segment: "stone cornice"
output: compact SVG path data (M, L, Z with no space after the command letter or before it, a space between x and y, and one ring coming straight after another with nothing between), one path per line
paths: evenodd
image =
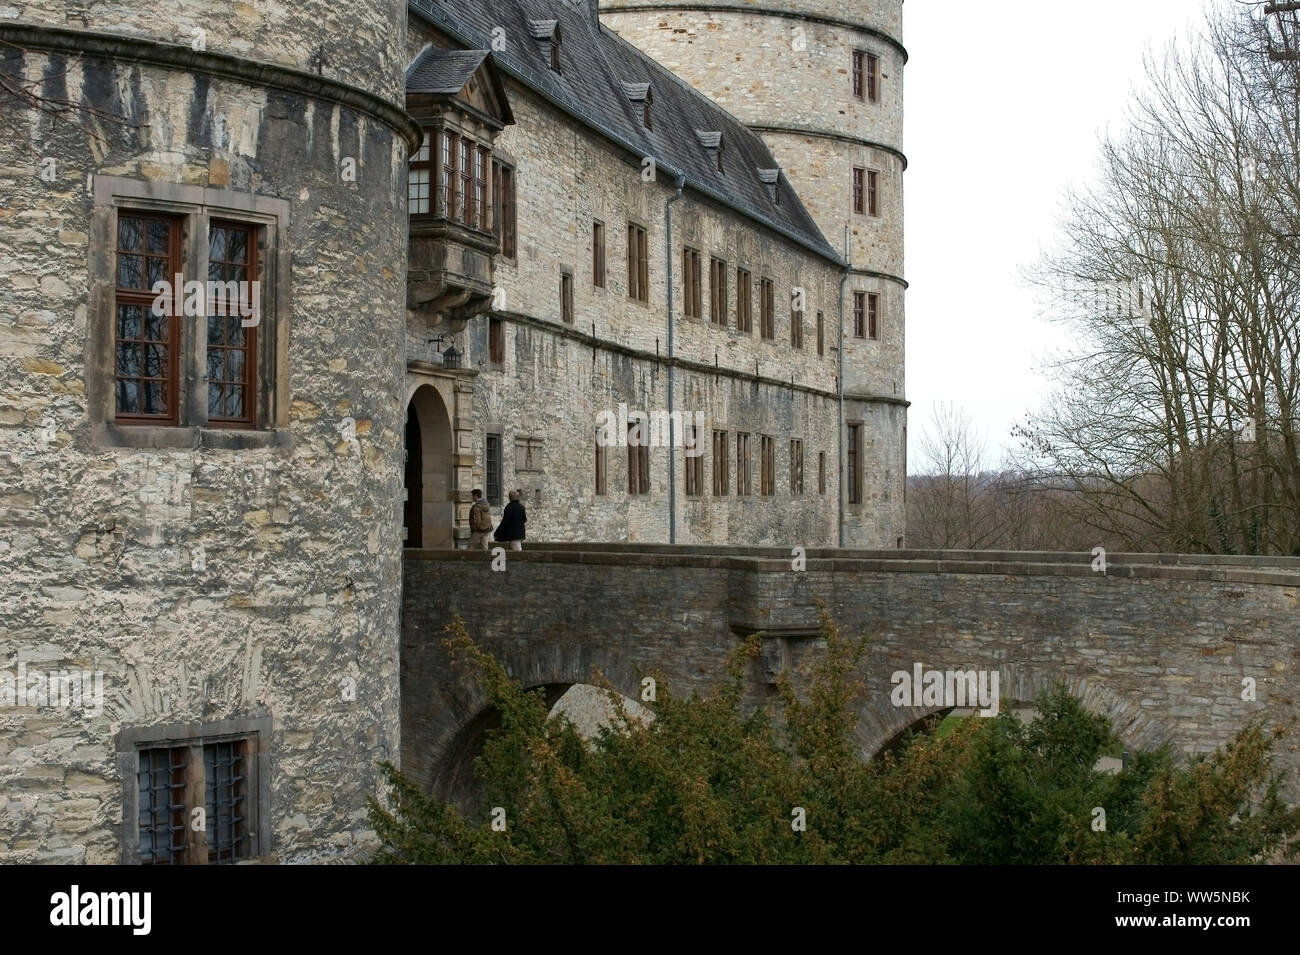
M400 107L366 90L306 71L218 52L194 50L188 46L135 36L23 22L0 21L0 40L20 48L74 56L86 56L115 61L142 63L188 73L200 73L257 87L274 89L340 105L376 119L404 138L410 153L419 149L423 136L420 126Z
M888 44L901 54L905 64L910 56L901 41L884 31L845 19L757 5L728 3L610 3L601 1L600 13L673 12L693 12L746 14L799 20L841 27L873 37Z
M892 146L876 141L828 130L805 127L782 125L748 124L751 129L761 134L766 133L805 136L840 141L881 151L894 156L901 162L904 172L908 166L908 159L902 151Z

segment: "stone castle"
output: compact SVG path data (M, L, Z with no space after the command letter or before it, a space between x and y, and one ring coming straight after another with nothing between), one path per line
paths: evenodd
M179 863L326 860L367 850L366 797L377 791L376 760L400 758L399 625L403 549L466 547L471 488L483 488L497 518L509 490L522 489L530 540L881 548L904 546L905 427L901 0L729 2L614 0L369 0L295 3L6 0L0 14L0 514L0 861ZM226 287L246 308L224 308Z

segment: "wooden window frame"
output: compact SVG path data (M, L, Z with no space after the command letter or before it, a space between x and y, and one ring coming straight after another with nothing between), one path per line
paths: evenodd
M710 303L711 311L710 318L711 324L721 328L726 328L729 322L728 311L728 280L729 270L728 265L725 261L712 256L710 268Z
M791 312L791 348L797 350L802 350L804 342L803 330L804 320L804 312L792 309Z
M854 50L852 54L852 92L855 99L864 100L866 87L865 78L865 64L866 52L859 50Z
M823 451L818 453L818 483L819 495L825 496L827 489L826 452Z
M867 170L863 167L853 167L852 174L852 206L854 215L866 215L866 176Z
M166 345L167 357L162 395L167 410L163 415L118 411L119 382L123 380L142 382L160 380L155 377L122 375L117 356L121 345L119 311L123 307L141 309L141 335L145 334L147 319L157 295L145 288L128 289L119 284L122 255L137 256L141 261L141 282L147 284L149 273L148 260L162 258L166 263L164 274L169 285L174 285L176 274L185 274L182 265L182 236L185 224L182 216L123 208L115 219L113 254L112 360L113 364L112 419L116 424L130 426L148 425L174 427L181 423L181 354L186 349L180 315L172 314L165 316L166 340L140 338L124 340L144 346L149 343ZM141 221L144 225L139 251L120 249L121 222L123 218ZM148 254L147 228L150 222L166 223L168 229L166 253L160 256Z
M602 289L606 288L607 279L606 266L606 238L605 223L600 220L593 220L592 239L593 254L592 263L593 287Z
M736 453L737 497L752 496L752 477L749 457L750 433L736 432Z
M702 274L702 256L700 250L690 247L683 247L684 317L689 320L703 320Z
M561 302L561 319L564 324L573 325L575 321L574 290L573 273L567 270L561 272L560 292Z
M648 230L643 226L634 222L628 222L628 299L643 304L649 304L649 273Z
M713 496L718 497L724 497L729 495L730 479L729 446L730 438L728 430L713 430L713 455L712 474Z
M600 496L606 496L608 491L607 479L608 463L607 446L601 441L602 430L597 428L595 446L595 495Z
M825 334L825 320L823 311L816 312L816 329L817 353L819 357L824 356Z
M879 327L880 297L879 293L866 293L866 323L865 336L867 340L879 341Z
M771 497L775 495L775 442L773 437L769 435L760 435L760 496Z
M686 453L684 462L685 482L685 493L687 497L700 497L703 492L703 453L692 455ZM692 440L690 443L684 442L687 435L683 435L684 447L702 451L699 444L700 437L698 425L690 424L682 427L691 429L689 434Z
M861 484L862 460L862 425L859 421L847 424L846 458L847 500L849 504L861 504L862 490Z
M512 260L517 259L517 185L516 170L513 165L494 157L492 179L494 217L493 229L499 243L501 257Z
M438 164L434 154L437 147L438 130L430 128L424 130L424 140L421 146L408 160L408 217L432 217L436 212L435 192L437 187L436 177ZM414 209L411 195L412 175L422 171L427 173L428 178L425 186L427 193L422 197L427 206L422 212Z
M766 341L775 341L775 313L774 280L764 277L760 281L760 339Z
M880 61L878 55L868 52L865 56L866 62L866 84L865 97L866 101L874 104L880 102Z
M484 495L490 507L501 507L504 497L504 475L503 454L504 448L503 433L499 431L485 432L484 449ZM494 443L496 448L495 461L492 452Z
M241 350L245 352L244 369L244 378L242 382L228 381L221 384L241 384L245 391L244 415L240 417L213 416L211 412L211 394L212 382L208 380L208 423L209 427L250 430L256 428L258 420L259 391L258 384L258 328L254 327L241 328L245 338L245 346L241 349L233 349L226 346L218 346L221 350L230 351ZM209 226L209 238L213 229L221 228L233 231L243 231L246 235L246 247L248 258L245 267L247 272L246 282L260 282L258 268L261 232L259 227L250 223L219 219L211 219ZM213 349L211 341L206 339L206 351L210 353ZM212 314L214 303L208 302L208 314ZM209 264L209 278L211 278L211 258Z
M649 449L647 445L636 444L632 442L630 433L633 428L637 427L637 422L628 422L629 438L627 442L628 454L628 496L644 496L650 494L650 462ZM646 425L642 423L641 428L645 431Z
M867 292L853 291L853 337L857 339L865 339L866 303Z
M789 471L790 493L792 497L803 496L804 492L804 449L802 439L791 438L790 443L790 467Z
M752 294L753 290L752 273L745 269L737 268L737 332L753 334L753 321Z
M489 364L496 367L501 367L504 363L505 346L504 325L504 320L494 316L489 316L488 329L488 356Z
M876 218L880 217L880 197L879 193L880 175L878 170L867 169L866 174L866 183L867 215Z

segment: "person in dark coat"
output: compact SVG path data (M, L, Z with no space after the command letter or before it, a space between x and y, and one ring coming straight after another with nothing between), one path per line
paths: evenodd
M511 490L508 495L509 500L504 509L502 519L495 530L494 538L497 542L509 543L511 550L522 551L522 543L525 538L526 511L521 499L521 493L517 490Z

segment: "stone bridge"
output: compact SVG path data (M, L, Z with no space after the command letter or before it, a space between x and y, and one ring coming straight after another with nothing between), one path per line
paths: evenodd
M552 699L599 671L625 695L639 700L642 677L654 673L680 695L720 681L725 657L743 635L763 633L762 662L754 667L752 695L756 702L771 694L775 675L818 652L819 608L824 605L845 632L871 638L861 671L866 685L858 731L864 755L873 755L917 721L945 707L895 707L891 674L922 664L926 670L997 670L1005 704L1031 704L1040 691L1063 677L1091 710L1106 714L1129 749L1169 742L1182 753L1212 752L1252 718L1289 726L1297 715L1297 665L1300 659L1300 559L1110 553L1104 575L1086 553L808 550L805 569L794 570L791 552L777 549L552 543L509 555L505 571L493 572L489 554L464 551L408 551L405 558L401 673L403 769L432 790L449 795L467 784L470 762L494 716L479 690L453 672L441 643L444 626L455 616L528 687L545 687ZM1294 729L1278 743L1277 764L1288 770L1287 797L1297 802L1300 749ZM1254 681L1255 700L1242 700L1247 677Z

